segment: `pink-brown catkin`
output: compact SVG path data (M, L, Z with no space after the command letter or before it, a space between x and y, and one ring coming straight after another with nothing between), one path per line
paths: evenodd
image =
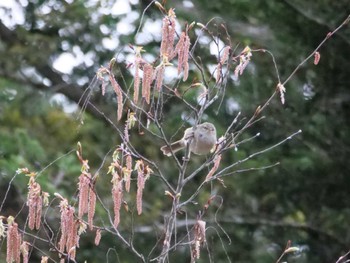
M18 231L18 224L14 222L13 222L8 226L7 235L7 254L6 261L9 262L13 262L20 263L20 253L21 237Z

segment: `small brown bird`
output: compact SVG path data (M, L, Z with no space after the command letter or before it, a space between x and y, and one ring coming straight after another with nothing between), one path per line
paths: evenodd
M216 130L215 126L211 123L205 122L205 123L197 125L195 130L193 130L193 127L186 129L183 138L171 144L170 147L167 145L163 146L160 148L164 155L171 156L171 151L175 153L176 152L186 147L187 143L190 141L190 145L189 147L190 151L198 155L203 155L208 154L215 144L217 140Z

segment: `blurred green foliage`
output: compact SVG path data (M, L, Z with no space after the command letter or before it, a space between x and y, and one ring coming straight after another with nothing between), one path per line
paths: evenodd
M247 139L260 133L258 137L225 154L220 167L224 167L278 142L301 128L303 133L284 144L237 166L235 173L224 178L225 187L216 181L205 187L193 203L186 206L178 221L194 220L211 195L216 195L203 218L207 223L207 243L199 262L253 262L275 262L289 239L301 252L286 256L287 262L333 262L348 249L350 234L348 226L350 189L350 172L348 161L350 152L349 125L350 81L348 71L350 67L350 32L348 24L321 48L321 62L315 67L311 60L303 66L286 86L286 105L282 105L278 99L273 100L264 113L265 117L246 131L240 139ZM121 142L114 128L103 116L89 112L84 115L84 125L77 115L66 111L67 103L53 103L53 96L61 91L61 85L73 85L69 91L85 89L99 66L104 65L114 56L119 60L129 62L127 57L132 51L126 45L135 43L135 34L139 23L149 19L153 21L162 17L158 9L152 5L141 20L140 15L129 23L133 28L129 34L118 33L116 27L128 14L114 15L109 12L114 1L99 1L90 4L84 1L32 1L23 8L26 20L23 25L8 26L8 30L18 37L9 36L0 40L0 54L2 58L0 76L0 203L17 168L27 167L32 171L42 171L39 177L42 187L52 195L55 191L69 198L73 205L77 200L77 179L80 174L80 165L75 155L76 142L80 141L83 146L83 157L88 159L92 173L98 172L97 189L102 200L111 210L110 175L106 174L112 152ZM348 1L265 1L225 0L221 1L193 0L194 7L187 9L179 2L168 1L169 8L173 3L181 26L194 20L204 23L217 16L208 26L213 35L228 44L221 22L225 25L237 54L248 44L254 49L267 49L274 54L282 82L303 59L314 50L327 33L335 28L350 13ZM205 113L206 120L215 123L220 136L241 110L243 118L249 118L259 105L263 104L272 93L278 82L271 57L268 53L254 52L251 64L238 81L228 80L225 96L212 105ZM132 194L124 196L130 207L129 211L122 211L121 233L130 239L135 226L133 240L136 248L147 255L156 246L151 257L156 255L161 246L162 230L158 228L170 207L171 200L164 196L165 185L155 175L147 182L144 197L144 215L136 217L135 198ZM104 233L99 248L93 245L94 234L89 232L81 238L77 261L99 262L104 261L132 262L136 260L115 236ZM147 133L142 135L136 126L131 132L133 146L157 163L172 184L177 183L177 172L171 159L162 156L158 148L164 143ZM166 96L162 123L168 138L177 139L188 126L183 117L191 111L176 97ZM17 174L1 215L11 215L16 207L21 207L25 199L28 178ZM82 54L89 54L92 63L84 61L75 66L70 75L53 71L53 61L64 52L76 53L77 47ZM110 92L102 99L94 89L93 96L103 109L103 113L114 121L116 114L115 100ZM197 45L193 56L200 56L202 65L217 64L215 56L210 55L209 44ZM175 85L189 102L195 103L196 88L188 89L188 83L169 83ZM171 254L170 263L181 258L189 262L190 254L188 247L181 247ZM133 79L121 65L115 76L127 89ZM58 209L55 202L47 211L49 224L57 230ZM189 197L206 176L203 172L185 190L183 198ZM149 35L149 40L145 45L146 54L155 54L159 45L157 39ZM106 211L98 204L96 223L105 226L109 225ZM195 170L206 157L194 157L189 164L189 171ZM113 51L102 44L105 37L119 42ZM129 7L140 14L149 0ZM189 79L195 82L201 78L198 70L192 68ZM240 170L268 166L277 162L281 164L268 169L240 172ZM186 226L179 226L178 235L187 235ZM24 208L17 217L24 222L27 214ZM66 97L76 104L74 94L66 93ZM41 255L34 250L33 259ZM237 107L230 110L233 101ZM196 35L190 31L191 39Z

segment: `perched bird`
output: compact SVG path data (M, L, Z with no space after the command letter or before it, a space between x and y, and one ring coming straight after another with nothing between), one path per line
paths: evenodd
M160 148L164 155L171 156L171 149L174 153L186 147L189 142L190 142L189 148L192 153L199 155L203 155L208 154L215 144L217 140L216 130L215 126L211 123L206 122L201 124L197 125L195 129L192 127L185 130L184 135L181 139L171 144L170 147L167 145L165 145Z

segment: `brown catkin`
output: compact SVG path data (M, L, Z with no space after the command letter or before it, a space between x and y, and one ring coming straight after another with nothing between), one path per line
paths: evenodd
M40 227L41 222L42 204L41 188L39 184L33 180L31 179L30 183L29 184L29 188L27 200L27 205L29 208L28 222L28 226L32 231L34 228L38 230Z
M188 77L189 66L188 62L189 58L190 38L189 39L188 35L184 32L183 31L178 42L175 48L175 52L177 52L178 60L178 65L177 70L178 68L178 73L179 75L182 71L184 73L183 80L184 81L186 81Z
M138 102L139 93L140 79L139 72L140 62L140 58L137 56L135 60L135 66L134 83L134 91L133 100L136 105Z
M11 222L8 227L7 234L7 256L6 258L7 262L13 262L20 263L20 253L21 237L18 231L18 224L14 222Z
M143 191L145 186L145 182L149 175L150 175L151 171L148 166L142 160L138 160L135 165L137 172L138 175L137 180L137 189L136 202L138 215L140 215L142 212L142 207Z
M220 64L223 65L227 62L229 55L230 50L231 50L230 46L225 46L227 47L224 47L222 51L222 55L220 59Z
M139 216L142 212L142 207L143 191L145 183L145 178L144 174L140 171L139 173L138 171L137 186L137 194L136 198L137 210Z
M120 222L120 212L123 196L123 182L119 176L120 175L115 174L113 178L113 182L112 195L114 206L114 227L117 228Z
M78 217L81 218L88 210L88 198L90 179L87 173L82 173L79 177L78 190L79 188L79 200L78 213Z
M28 263L29 261L29 243L25 241L21 244L21 245L20 249L22 254L23 262L24 263Z
M320 53L318 51L314 53L314 65L318 65L319 62L321 57Z
M175 23L176 25L175 17L176 17L174 12L173 9L170 9L168 14L167 16L163 18L162 29L162 35L161 46L160 51L162 56L170 57L173 52L173 50L175 35Z
M147 63L143 65L143 70L142 89L142 96L146 101L147 104L150 104L150 96L151 84L153 80L153 66Z
M155 80L156 89L159 93L160 92L163 82L164 75L165 69L165 67L163 63L157 70L156 73L156 82Z
M125 188L127 192L130 192L131 177L132 167L132 158L131 154L127 154L126 157L126 172L124 177L125 183Z
M95 213L96 201L96 196L95 189L92 187L90 187L89 190L89 195L88 212L88 221L89 229L92 230L93 228L93 218Z
M43 204L42 205L43 201L42 196L40 196L37 201L36 208L36 214L35 229L38 230L39 230L41 223L42 208Z
M94 242L96 246L98 246L100 242L101 238L101 231L102 230L98 229L97 228Z
M74 237L73 236L77 234L74 232L75 228L74 215L74 207L68 205L67 199L66 201L65 199L61 201L60 205L61 211L60 209L61 215L61 237L59 243L59 248L61 252L67 251L67 254L72 247L72 242L71 242Z
M214 160L214 164L213 166L207 175L205 180L208 181L210 180L217 170L220 164L221 160L221 155L216 155L218 156L215 156Z
M122 116L123 104L123 99L122 90L120 86L116 80L115 79L114 75L111 73L110 72L109 77L110 81L113 88L117 96L117 118L118 122L120 120Z

